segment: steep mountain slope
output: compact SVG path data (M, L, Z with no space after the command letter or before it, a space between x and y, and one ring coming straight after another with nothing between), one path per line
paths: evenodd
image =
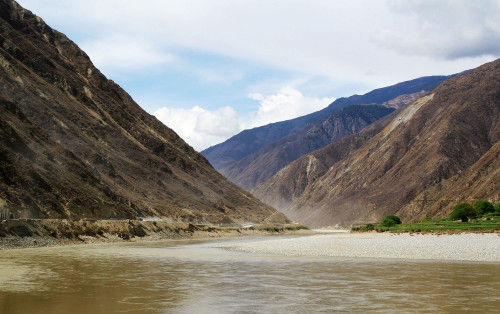
M335 163L345 158L351 153L355 151L384 128L394 117L400 111L395 111L390 114L378 120L365 128L360 132L343 138L330 144L325 147L304 155L291 163L264 182L260 184L251 190L252 193L264 202L286 213L286 211L294 199L298 198L304 191L306 187L325 174L330 167ZM384 103L382 105L387 107L399 109L425 95L425 91L415 93L402 95Z
M500 59L463 74L445 81L430 94L419 99L403 109L384 129L361 146L358 150L336 163L321 177L306 187L301 196L294 200L288 211L291 218L314 225L363 223L377 221L387 214L396 212L406 219L416 219L428 214L437 216L449 213L452 203L463 197L478 196L498 200L500 193L495 157L498 149L497 144L500 139ZM421 195L427 191L429 195L427 204L417 210L412 203L421 204ZM494 173L483 177L476 172L481 169L488 169ZM439 202L441 195L445 197L454 195L446 205ZM456 182L470 184L467 188L455 187ZM439 203L443 206L436 210Z
M184 221L223 223L237 222L286 221L285 217L228 181L212 168L205 158L195 151L171 130L139 107L125 91L112 81L105 78L92 64L88 56L64 35L50 28L39 18L10 0L0 0L0 204L6 204L16 216L45 218L120 217L130 218L153 215Z
M421 219L427 216L438 217L445 217L450 213L451 207L461 201L465 200L471 202L478 199L489 199L495 202L500 202L500 142L498 142L489 150L475 163L464 171L455 175L449 179L441 182L435 185L416 196L414 200L395 213L405 219Z
M300 130L282 138L263 147L256 152L225 168L219 171L233 182L246 189L251 189L266 180L288 164L301 156L317 149L321 148L330 143L338 140L348 135L356 133L360 131L365 127L382 117L392 112L395 109L377 105L353 105L342 108L326 118L312 123Z
M324 175L332 165L341 160L355 151L389 124L398 112L394 112L373 123L358 133L345 137L326 146L303 156L291 163L267 180L250 191L264 202L286 213L291 203L303 193L306 188L316 180Z
M231 164L238 161L255 152L264 146L281 138L299 130L311 123L327 117L336 111L348 105L373 104L382 104L396 98L401 95L409 95L421 92L427 92L433 89L439 84L451 76L429 76L403 82L387 87L376 89L363 95L355 95L345 98L339 98L327 107L319 111L304 116L289 120L278 122L244 131L232 137L224 142L211 147L201 152L217 170L227 167Z

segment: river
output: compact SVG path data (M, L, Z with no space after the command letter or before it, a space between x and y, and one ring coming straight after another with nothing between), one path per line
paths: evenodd
M232 250L231 247L269 241L277 237L253 237L209 240L175 240L156 242L117 243L0 251L0 313L236 313L301 313L343 311L356 312L380 311L411 312L497 312L500 307L500 262L473 262L321 256L287 256L280 254L261 253ZM288 241L305 237L279 237Z

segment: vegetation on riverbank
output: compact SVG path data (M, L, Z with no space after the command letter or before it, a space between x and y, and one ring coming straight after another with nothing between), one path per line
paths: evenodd
M402 223L397 216L391 215L384 218L380 224L368 224L363 226L353 227L351 230L355 232L369 232L373 231L380 232L469 232L500 232L500 202L494 205L488 201L482 200L478 200L472 205L468 203L461 203L456 205L449 217L440 219L434 219L427 217L420 221Z

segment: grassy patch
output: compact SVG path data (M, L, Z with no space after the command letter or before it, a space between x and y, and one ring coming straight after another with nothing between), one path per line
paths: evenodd
M385 227L379 224L356 227L352 228L352 231L364 232L373 231L383 232L387 231L392 232L444 232L450 231L457 232L465 231L470 232L478 231L479 232L491 232L500 231L500 216L499 216L492 213L480 218L471 219L467 222L463 222L459 220L451 220L450 218L438 219L434 219L426 218L422 221L399 224L389 227Z

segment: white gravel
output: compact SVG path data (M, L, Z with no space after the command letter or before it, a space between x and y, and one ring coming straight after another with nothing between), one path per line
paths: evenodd
M363 233L336 233L281 239L244 241L236 243L221 244L217 247L239 251L266 254L275 254L289 256L322 256L409 259L443 260L500 262L500 235L491 233L479 234L474 233L445 235L415 234Z

